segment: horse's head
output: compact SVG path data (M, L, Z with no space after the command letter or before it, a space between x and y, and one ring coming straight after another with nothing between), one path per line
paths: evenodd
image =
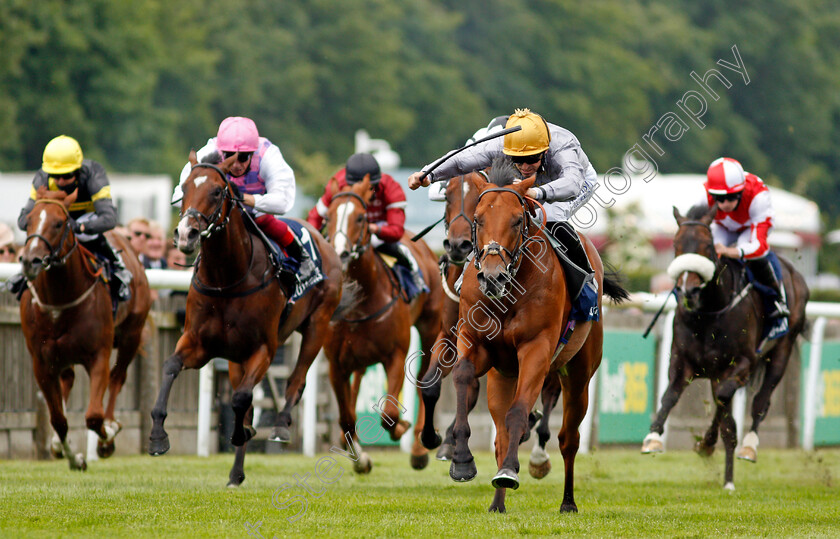
M534 177L513 184L519 173L507 160L496 160L489 174L489 182L485 182L480 178L475 181L479 189L478 202L476 207L472 234L475 253L474 263L478 271L477 278L481 291L489 297L500 297L506 293L506 288L515 276L530 227L532 206L530 200L525 198L526 191L536 182Z
M370 245L371 238L366 215L367 207L373 196L373 191L370 180L370 175L366 175L363 180L339 190L337 180L332 179L327 187L332 194L326 218L327 222L327 237L339 256L344 270L351 261L360 257Z
M238 193L235 188L227 179L227 174L236 158L236 154L217 164L198 162L195 152L191 151L189 158L192 170L182 185L183 197L181 203L180 219L176 229L175 244L183 252L189 255L195 252L202 237L206 237L225 227L231 211L234 198L238 198Z
M718 258L715 251L713 238L710 226L717 211L716 204L711 209L701 205L691 208L686 216L682 216L676 207L672 209L679 228L674 239L675 258L669 266L668 271L669 276L676 281L677 290L683 296L688 308L695 308L699 298L699 294L712 279L715 273Z
M446 234L443 245L450 262L457 265L463 265L466 261L473 248L471 233L471 225L478 199L478 190L474 180L481 177L476 173L471 173L467 175L454 177L448 181L446 192L446 205L444 218Z
M24 276L30 281L34 280L42 270L46 270L53 266L63 265L77 244L69 219L69 208L78 196L78 189L68 195L62 191L49 191L45 186L38 189L35 203L26 220L27 237L21 253L21 259Z

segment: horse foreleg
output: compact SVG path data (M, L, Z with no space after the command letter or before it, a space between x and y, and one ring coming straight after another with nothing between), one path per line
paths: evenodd
M339 424L343 438L343 444L349 451L348 456L353 462L353 468L356 473L365 474L370 472L372 468L372 463L369 456L361 450L356 429L355 399L351 391L349 380L350 373L345 373L335 366L331 360L330 369L330 381L335 393L339 414Z
M227 484L227 488L235 488L241 485L244 481L245 477L244 468L245 456L247 448L247 442L235 448L235 456L233 465L229 473L229 480ZM242 365L230 362L229 365L229 377L232 387L238 387L243 377ZM246 414L245 421L248 425L252 425L253 415L253 406L251 406Z
M662 437L665 423L670 412L676 404L684 390L690 382L694 373L687 361L680 356L674 345L671 354L671 362L669 368L669 384L661 399L661 404L655 418L651 424L649 434L644 438L641 451L643 454L662 453L665 449Z
M558 371L552 371L546 376L541 395L543 407L542 417L536 430L538 437L538 441L533 447L529 462L529 473L533 478L541 479L548 475L551 469L551 464L546 449L546 444L550 438L549 423L551 413L556 406L561 392L561 385Z
M302 337L299 353L293 370L288 379L285 394L285 403L283 409L279 412L273 432L269 439L283 443L289 443L291 439L290 426L292 422L291 412L301 399L306 381L306 376L322 345L324 339L322 327L310 321L300 332Z
M53 454L59 458L67 456L70 470L85 471L87 467L83 453L74 454L67 435L68 431L68 425L64 411L63 388L69 384L65 380L65 373L61 373L61 383L53 374L45 372L40 368L37 359L34 363L36 379L45 399L49 412L52 427L58 440L58 447L52 449ZM69 385L72 386L72 377L71 373ZM68 370L72 373L72 369Z
M398 400L404 379L404 370L406 350L401 348L395 348L390 357L386 360L385 365L388 389L384 401L384 406L380 410L382 427L389 432L391 440L397 441L407 432L411 425L408 420L400 418L400 408L404 408Z
M461 338L459 338L459 358L453 370L453 379L456 390L456 417L452 432L455 446L450 466L450 476L453 480L461 482L472 480L478 472L468 444L469 438L471 433L468 420L470 388L477 376L483 375L491 368L485 350L474 345L468 347L466 344L461 344Z
M233 366L229 370L229 377L234 390L232 396L232 407L235 415L234 426L231 442L234 446L241 446L249 440L257 433L246 417L252 408L253 394L253 388L262 380L269 368L274 351L269 349L268 345L262 344L241 366L241 370Z
M737 428L735 420L732 414L732 399L736 390L740 387L737 378L733 377L719 384L715 394L719 413L715 415L720 415L720 432L725 448L725 457L724 488L728 490L734 490L734 454L737 443Z
M516 392L511 404L505 415L505 425L509 438L504 460L492 482L493 486L497 488L518 488L519 484L518 474L520 466L518 455L518 448L521 440L529 428L528 416L538 397L549 369L550 347L548 340L540 337L517 346L519 372L516 387ZM488 392L488 405L491 398Z
M494 444L497 467L501 469L509 447L509 435L505 423L505 415L509 409L514 397L516 386L515 379L505 377L492 368L488 373L487 390L488 407L496 428L496 437ZM506 512L505 503L506 488L496 487L494 498L489 508L489 512L497 512L502 513Z
M104 414L103 401L108 382L109 374L110 349L107 348L98 352L91 365L86 365L90 381L89 401L85 416L86 424L87 428L97 434L100 441L107 437L104 427Z
M150 435L149 454L153 456L158 456L167 452L170 447L168 436L164 428L164 422L167 416L167 405L170 392L175 379L183 368L184 358L179 350L184 348L180 344L188 342L186 334L180 339L175 353L163 363L161 385L158 397L151 412L153 423Z

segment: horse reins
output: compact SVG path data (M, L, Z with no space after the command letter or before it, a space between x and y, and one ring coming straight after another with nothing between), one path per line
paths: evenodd
M40 203L53 204L60 207L64 212L66 217L60 240L54 248L52 244L47 238L40 234L34 233L27 236L24 243L24 248L31 239L38 238L45 242L48 247L50 252L44 259L44 264L43 269L48 270L54 265L59 267L65 265L67 261L79 244L78 240L73 236L74 241L68 252L61 256L58 253L65 243L70 231L69 221L70 217L69 211L61 201L49 199L40 199L35 202Z

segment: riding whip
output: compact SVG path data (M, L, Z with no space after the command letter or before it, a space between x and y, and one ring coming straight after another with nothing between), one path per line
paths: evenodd
M669 293L665 300L665 301L650 323L643 335L643 338L647 338L649 333L664 310L670 298L671 294L674 294L676 290L676 284Z
M498 131L479 139L460 148L451 151L431 165L428 170L421 175L420 180L422 180L449 158L464 150L481 143L511 133L518 131L522 129L521 124L513 127ZM445 180L441 179L439 180L432 180L433 183Z

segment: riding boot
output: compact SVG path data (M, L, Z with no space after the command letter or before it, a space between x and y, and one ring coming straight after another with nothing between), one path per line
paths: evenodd
M786 296L784 287L777 277L768 256L762 258L751 260L748 263L750 269L759 283L772 289L775 293L775 297L773 298L774 306L774 311L768 315L772 318L787 317L791 314L786 303Z
M412 283L419 293L429 291L428 287L421 274L418 266L408 247L399 242L391 242L389 243L384 243L376 249L381 252L394 257L397 261L397 263L410 270Z
M289 258L285 259L281 265L281 269L280 278L283 283L290 287L290 290L295 290L298 283L305 283L313 273L318 272L317 268L308 251L302 244L295 234L290 234L294 240L284 247L290 258L300 262L296 272L292 263Z
M82 242L85 247L106 260L106 269L112 298L117 302L127 301L131 298L130 285L133 276L127 269L122 260L113 249L113 248L103 235L98 235L93 240Z
M15 295L19 302L24 291L27 287L26 283L26 279L23 273L17 273L9 278L9 280L5 282L5 287L7 291Z
M573 227L567 222L550 222L548 227L552 236L560 243L554 247L561 261L567 283L567 287L573 302L576 300L586 284L594 281L595 275L590 263L585 249Z

